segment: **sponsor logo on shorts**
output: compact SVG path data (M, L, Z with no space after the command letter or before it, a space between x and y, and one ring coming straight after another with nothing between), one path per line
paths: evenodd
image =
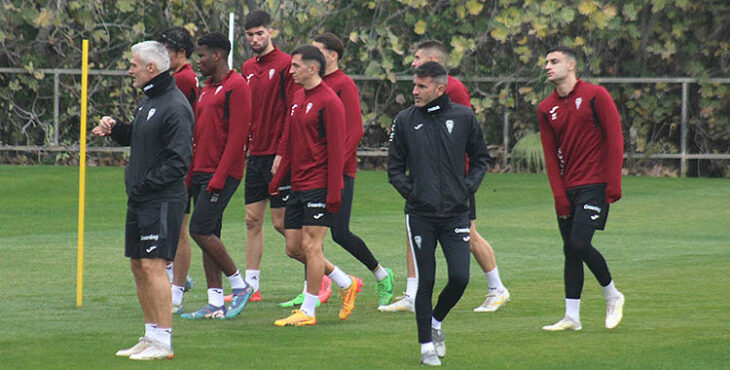
M318 213L320 214L313 215L313 218L316 220L318 220L324 216L324 213Z
M319 202L317 203L312 202L308 202L306 206L308 208L325 208L327 204Z
M418 235L416 236L414 236L414 242L415 242L418 249L420 250L421 248L422 241L422 237Z
M152 246L146 249L146 252L149 253L150 253L156 249L157 249L157 246L155 245Z
M586 203L583 207L584 210L588 210L593 211L599 213L601 212L601 208L599 207L587 204Z
M159 239L159 235L157 234L150 234L146 235L142 235L140 238L140 241L148 241L152 240L156 241Z
M470 233L470 228L455 228L454 231L456 233Z

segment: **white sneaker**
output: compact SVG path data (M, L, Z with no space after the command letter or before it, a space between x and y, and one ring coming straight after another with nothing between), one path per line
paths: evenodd
M421 354L421 364L423 364L429 366L440 366L442 365L440 360L435 350L431 350Z
M568 317L565 317L559 321L555 324L543 326L542 329L548 331L563 331L567 330L578 331L582 329L581 323L574 320Z
M607 329L612 329L619 325L622 319L623 312L623 306L625 302L625 298L623 294L619 293L618 297L607 300L607 308L605 321L605 325Z
M510 295L509 291L505 287L493 293L491 292L487 295L485 301L479 306L472 311L477 312L492 312L496 311L503 305L510 300Z
M172 305L172 314L175 315L181 315L184 313L182 305Z
M432 339L433 344L438 357L442 358L446 356L445 335L441 329L436 329L432 327L431 329Z
M404 295L404 296L396 298L397 299L395 302L388 305L378 307L378 310L382 312L415 312L414 299L409 297Z
M134 360L148 360L167 359L171 359L175 356L171 348L159 342L155 341L151 341L149 346L143 351L133 355L129 356L129 359Z
M124 357L128 357L135 354L139 353L145 350L151 343L149 339L145 337L140 337L137 344L130 348L120 350L116 352L116 356Z

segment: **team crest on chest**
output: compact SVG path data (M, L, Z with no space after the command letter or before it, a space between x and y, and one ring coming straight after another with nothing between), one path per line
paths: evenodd
M580 97L579 97L575 99L575 102L576 110L578 110L582 102L582 98Z
M305 112L305 114L309 112L311 109L313 105L313 103L309 102L306 107Z
M451 134L453 129L454 123L454 121L452 120L446 120L445 124L449 134Z
M222 85L218 87L215 91L214 95L218 95L216 94L221 90L223 86Z
M549 112L551 116L551 120L556 120L557 118L557 114L556 112L559 107L557 106L555 106L551 108Z
M155 108L151 108L148 112L147 117L147 121L149 121L152 116L156 113L156 109Z
M275 73L275 69L273 68L269 70L269 79L271 80L273 77Z

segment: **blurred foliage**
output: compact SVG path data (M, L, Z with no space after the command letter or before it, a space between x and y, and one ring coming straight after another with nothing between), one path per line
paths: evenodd
M236 12L237 22L234 58L236 67L251 55L241 28L241 17L251 9L261 8L272 13L278 33L276 42L284 52L309 41L317 33L331 31L341 36L347 47L341 65L348 74L366 76L368 80L358 82L362 94L364 120L370 136L363 144L373 148L387 145L384 133L396 113L411 102L410 67L414 45L425 39L441 39L450 49L450 73L465 80L473 95L472 102L489 142L502 144L502 121L505 108L509 109L511 144L537 129L535 106L552 91L542 72L545 51L552 45L563 44L579 49L579 76L623 77L688 76L703 80L730 75L730 3L724 1L656 0L567 0L467 0L457 1L435 0L218 0L88 0L4 0L0 14L0 67L26 68L27 74L0 74L0 145L48 145L53 136L52 76L36 72L42 68L80 68L81 39L91 40L90 67L98 69L126 69L129 46L135 42L156 37L162 29L175 25L185 26L197 37L212 30L227 33L228 12ZM612 84L607 87L616 100L623 122L627 149L645 153L678 152L681 93L680 84ZM688 117L690 152L730 153L730 84L703 83L690 85ZM125 77L95 76L90 79L90 123L104 113L127 117L139 96ZM62 75L61 86L60 139L62 145L77 145L79 84L79 75ZM479 82L471 79L493 76L497 82ZM106 145L101 140L93 139L91 145Z

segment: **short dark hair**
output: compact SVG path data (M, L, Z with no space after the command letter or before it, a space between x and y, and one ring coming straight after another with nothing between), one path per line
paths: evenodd
M423 41L417 45L417 50L424 49L433 49L446 55L448 55L448 51L445 45L441 42L437 40L427 40Z
M302 60L309 61L316 61L320 66L319 73L320 77L324 76L326 66L326 62L324 56L319 49L311 45L303 45L298 47L291 52L292 57L296 55L301 55Z
M429 77L439 83L446 85L448 80L447 72L442 65L434 61L429 61L422 64L416 68L414 72L417 77L422 78Z
M546 54L546 55L551 53L554 52L560 52L564 54L571 59L576 60L578 59L577 54L575 50L569 47L562 45L557 45L559 46L554 46L549 49Z
M203 36L198 39L198 46L202 47L203 46L207 47L211 49L215 49L219 50L227 57L231 49L231 45L229 41L226 36L221 33L217 32L213 32Z
M184 50L187 58L190 58L194 50L194 43L191 35L189 31L182 27L173 27L167 29L162 32L158 40L159 42L175 51Z
M336 52L338 56L338 60L341 59L344 53L344 45L341 39L334 34L329 32L327 32L322 34L315 36L313 40L315 42L321 43L327 50Z
M270 15L266 11L260 10L255 10L248 13L245 18L244 23L244 29L248 29L256 27L269 27L271 24L271 19Z

